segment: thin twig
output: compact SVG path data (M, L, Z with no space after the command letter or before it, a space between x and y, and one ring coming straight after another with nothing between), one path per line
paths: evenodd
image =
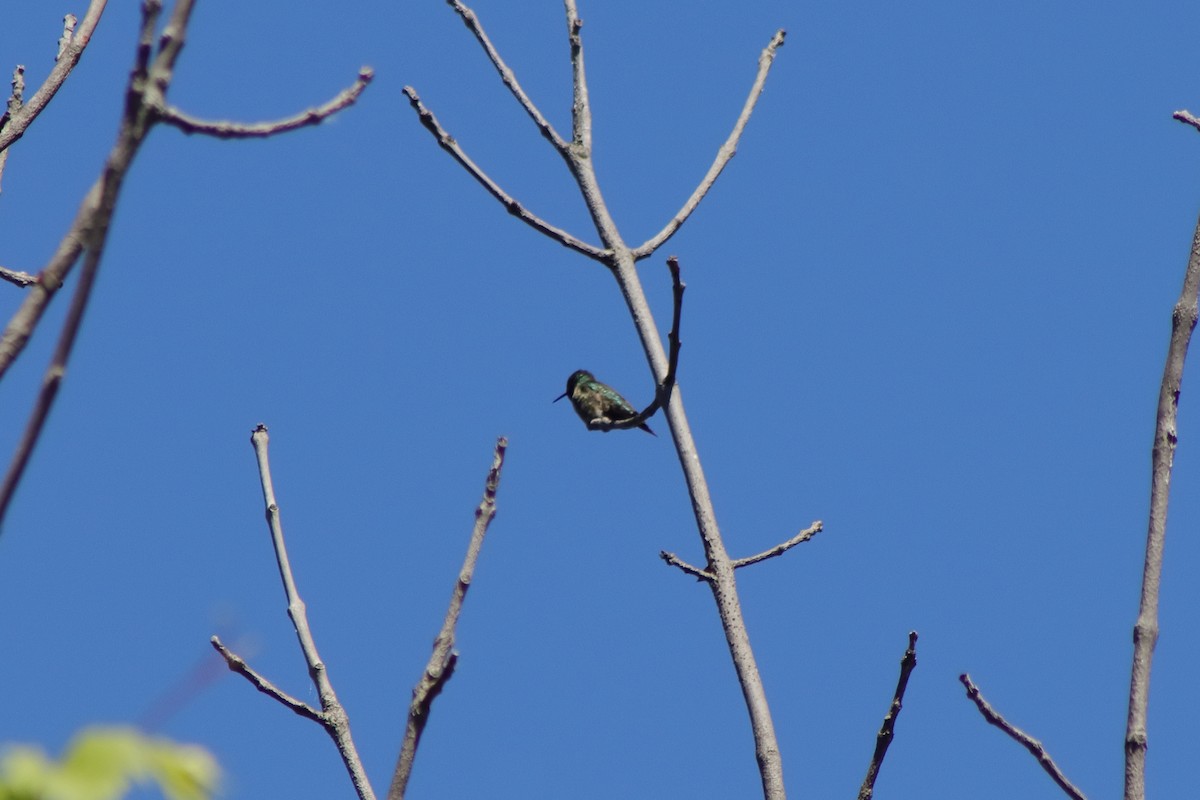
M10 118L20 110L24 102L24 92L25 86L24 77L25 67L18 64L14 69L11 81L12 90L6 103L4 112L0 117L0 134L4 131L9 122ZM7 163L9 151L5 149L0 152L0 182L2 182L3 173Z
M672 327L668 337L670 353L668 360L668 371L663 381L656 386L655 399L647 407L634 417L617 421L605 419L591 420L586 423L589 429L605 431L636 428L642 425L660 409L664 403L668 402L675 385L681 343L679 334L683 296L686 286L680 279L680 267L677 257L671 256L667 261L673 283L673 316Z
M747 566L777 556L802 543L807 541L823 530L823 524L820 520L813 522L811 526L790 539L770 549L752 556L733 560L732 565L735 569Z
M57 63L66 53L68 48L73 41L75 29L79 19L73 14L65 14L63 21L63 32L58 42L58 47L55 59Z
M988 723L997 727L1029 751L1060 788L1075 800L1086 800L1085 795L1069 781L1046 751L1041 743L1010 723L986 701L968 675L964 673L958 678L966 689L967 697L973 701L981 714Z
M224 659L230 670L243 676L261 692L276 700L299 715L324 725L327 724L326 715L308 704L284 692L247 664L247 662L224 645L218 636L214 635L210 640L211 644Z
M738 143L763 90L766 79L779 47L784 44L786 32L780 29L773 37L760 56L758 71L748 97L730 135L718 151L713 163L700 183L681 209L660 232L633 251L634 259L640 260L650 255L673 235L696 209L726 166L736 153Z
M715 580L715 576L710 572L703 570L684 561L675 554L664 550L659 552L660 558L667 564L678 568L687 574L691 575L702 581L711 581Z
M22 437L15 451L0 489L0 522L4 518L38 440L62 382L91 295L99 265L102 249L89 249L85 258L80 279L77 285L53 355L43 378L42 384Z
M242 123L227 121L206 120L191 116L169 104L159 111L159 119L178 128L188 134L201 134L223 139L263 138L318 124L354 103L373 79L373 69L363 66L354 83L325 104L284 119L270 122Z
M60 43L55 65L43 83L29 100L17 112L12 114L7 123L0 131L0 151L6 150L10 145L21 137L32 122L42 111L61 87L81 57L105 8L107 0L92 0L82 21L73 31L69 43L64 46Z
M1200 118L1198 118L1186 110L1180 110L1173 113L1172 117L1177 120L1200 130Z
M402 800L410 777L421 736L428 721L433 702L453 674L458 657L455 651L455 630L465 597L471 583L485 535L496 512L496 496L508 442L501 436L496 443L492 465L487 477L482 499L475 513L476 519L463 565L453 590L448 610L441 629L434 641L433 652L420 680L414 689L407 720L404 740L387 796L388 800Z
M1125 769L1124 800L1143 800L1145 793L1145 762L1148 743L1147 720L1151 663L1159 629L1158 610L1173 459L1177 444L1177 422L1179 397L1187 352L1198 317L1198 292L1200 288L1200 221L1195 230L1190 254L1180 295L1173 310L1171 335L1156 410L1156 426L1153 443L1150 501L1143 577L1138 615L1134 629L1134 642L1125 745ZM1183 120L1194 125L1193 119Z
M858 800L871 800L876 780L887 751L894 737L895 724L902 707L903 700L909 678L917 663L915 646L919 635L916 631L911 631L908 636L908 646L902 658L898 681L891 704L877 735L876 746L863 783L858 796Z
M36 276L22 271L12 270L4 267L0 267L0 278L23 288L31 285L37 281ZM0 154L1 157L6 154Z
M557 132L524 91L511 68L506 64L488 37L474 11L457 0L447 0L479 42L504 83L544 136L560 153L565 153L568 147L567 143Z
M317 690L323 713L316 719L335 743L360 800L374 800L375 796L363 767L352 738L347 714L338 699L328 675L326 666L320 657L307 619L306 606L298 593L285 545L279 508L275 496L268 458L269 435L265 425L259 424L252 433L251 440L257 459L267 521L280 575L288 605L287 609L307 664L310 677Z
M434 136L440 146L447 152L473 177L514 216L563 245L596 260L604 261L607 257L605 251L595 247L550 224L524 207L521 203L507 193L474 163L457 142L440 124L434 115L423 103L413 87L407 85L403 90L424 127Z
M24 97L25 83L24 78L25 66L19 64L15 66L10 84L12 88L3 114L0 118L0 129L7 125L11 117L18 112L24 104Z

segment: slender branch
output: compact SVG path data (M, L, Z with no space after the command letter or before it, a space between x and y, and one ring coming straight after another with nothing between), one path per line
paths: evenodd
M760 562L779 555L802 543L807 541L823 530L823 522L815 521L810 527L803 530L790 539L770 549L749 557L731 560L732 569L736 569ZM686 573L705 581L711 581L715 579L712 573L698 568L684 561L674 554L666 551L660 551L660 556L668 565L677 567Z
M0 487L0 522L4 519L36 444L39 439L66 372L68 360L73 349L91 294L100 261L102 249L91 249L86 255L82 272L56 346L22 437L10 462L10 466Z
M206 120L191 116L173 106L166 106L159 111L159 119L178 128L188 134L202 134L224 139L265 138L300 128L317 125L338 112L352 105L359 97L374 77L373 69L364 66L360 70L355 82L328 102L290 117L272 122L242 123L227 121Z
M288 604L287 609L307 664L310 677L318 692L323 713L318 720L337 747L360 800L374 800L375 796L365 772L352 738L347 714L338 699L328 675L326 666L320 657L307 619L306 606L298 593L284 541L280 512L275 496L268 458L269 437L266 425L259 424L252 433L251 440L257 459L267 521L279 571Z
M1185 361L1192 334L1198 319L1198 292L1200 288L1200 222L1197 222L1181 292L1172 313L1172 328L1156 410L1156 426L1153 443L1150 503L1143 577L1138 615L1135 627L1125 746L1124 800L1143 800L1145 793L1145 762L1148 743L1147 720L1151 663L1159 629L1158 614L1172 467L1177 443L1178 404Z
M766 79L779 47L783 46L786 33L782 29L777 31L760 56L758 71L748 97L730 135L718 151L714 161L707 173L683 206L661 231L632 252L634 259L640 260L650 255L673 235L696 209L736 152L739 141L765 85Z
M489 59L499 74L502 81L530 117L546 139L561 153L565 153L568 147L567 143L557 132L524 91L510 67L506 64L488 37L474 11L458 0L447 0L483 48Z
M0 267L0 278L23 288L34 284L37 280L36 276L30 274L22 271L12 270L4 267ZM5 154L0 154L1 159Z
M414 689L407 720L404 739L387 797L390 800L402 800L412 771L417 748L431 711L432 704L452 675L457 663L458 656L454 649L456 627L467 591L471 583L485 535L496 512L496 496L508 443L506 438L500 437L496 444L491 468L488 474L482 499L475 513L476 519L465 558L453 591L448 610L441 629L434 641L433 652L420 680Z
M24 90L25 86L24 77L25 66L17 65L14 70L11 82L12 90L6 103L4 112L0 117L0 133L4 130L13 114L17 113L22 107L24 100ZM2 182L3 173L8 159L8 149L0 150L0 182Z
M584 242L547 222L527 209L518 201L508 194L474 163L457 142L440 124L434 115L424 105L413 87L407 85L403 90L424 127L434 136L440 146L454 158L473 177L514 216L563 245L596 260L605 261L606 252Z
M1200 118L1198 118L1186 110L1180 110L1173 113L1172 117L1177 120L1200 130Z
M687 574L694 576L699 580L712 582L716 577L710 572L698 568L682 560L675 554L664 550L659 552L660 557L668 566L675 566Z
M732 565L735 569L747 566L779 555L802 543L807 541L823 530L823 522L815 521L811 526L790 539L770 549L752 556L733 560Z
M82 21L72 32L68 30L69 25L64 24L64 38L70 33L69 43L65 44L60 40L55 66L33 96L17 111L11 114L7 122L0 130L0 151L4 151L22 136L33 121L44 109L63 84L81 57L105 8L107 0L92 0Z
M1029 751L1060 788L1074 800L1086 800L1085 795L1069 781L1046 751L1041 743L1010 723L986 701L968 675L964 673L958 678L966 689L967 697L973 701L981 714L988 723L998 728Z
M911 631L908 636L908 646L901 660L899 677L892 701L877 736L875 749L864 780L858 796L858 800L871 800L876 780L887 751L894 737L895 722L902 708L902 704L909 678L917 663L915 646L919 635L916 631Z
M224 645L218 636L214 635L210 640L211 644L224 659L230 670L243 676L259 691L273 698L299 715L317 722L323 725L327 725L326 715L304 702L282 691L247 664L247 662Z
M680 268L677 257L671 256L667 261L673 284L673 315L672 328L668 336L670 351L667 374L662 382L656 386L655 399L635 417L617 421L606 419L592 420L586 423L589 429L604 431L635 428L642 425L659 410L664 403L668 402L676 381L676 374L681 344L679 335L683 295L687 285L680 280Z

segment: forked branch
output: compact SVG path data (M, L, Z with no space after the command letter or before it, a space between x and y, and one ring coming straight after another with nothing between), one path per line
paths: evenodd
M69 310L23 434L15 450L0 489L0 521L1 525L55 400L84 316L106 244L120 190L136 155L155 123L168 119L178 126L182 120L166 103L166 93L172 82L176 60L183 47L194 0L178 0L160 36L157 29L162 10L162 0L143 0L142 23L126 93L126 101L116 141L100 175L83 200L70 227L49 262L31 281L26 274L10 270L0 271L0 278L29 287L23 301L0 335L0 380L26 347L49 304L83 254L81 275ZM65 32L59 62L45 84L30 101L11 112L0 134L0 151L18 137L48 101L80 55L105 4L97 1L74 32ZM330 105L304 116L306 120L319 121L353 102L371 77L365 68L355 85Z
M298 592L285 545L280 512L274 491L268 456L269 437L266 425L259 424L252 433L251 440L256 456L270 536L286 598L288 614L291 619L312 680L321 702L320 711L284 693L252 669L240 658L227 649L215 636L212 640L213 646L225 659L230 669L244 676L260 691L272 697L296 713L318 722L335 743L360 800L374 800L375 796L352 739L347 714L338 699L328 675L326 666L320 657L307 619L306 606Z
M788 540L767 550L752 556L730 560L731 568L736 569L754 564L781 555L794 547L809 540L823 530L823 523L818 520ZM710 581L715 580L715 576L711 571L698 568L679 558L676 554L665 551L660 551L660 556L667 565L676 567L685 573L693 576L700 580Z
M473 163L409 88L406 93L424 125L446 151L511 212L536 229L606 265L615 278L635 326L657 388L655 399L664 411L683 472L707 561L703 571L664 554L664 558L706 582L711 590L749 716L764 799L781 800L785 797L781 756L765 692L739 605L734 564L724 548L707 484L678 388L674 386L673 370L637 273L636 261L666 241L686 219L734 152L731 146L718 155L718 161L706 179L674 220L636 253L626 245L606 204L596 175L592 147L592 117L585 67L582 25L575 0L564 0L572 77L572 133L570 145L563 149L547 127L541 128L562 155L578 186L604 249L592 247L532 216ZM477 20L463 16L526 111L537 120L536 111L480 31ZM778 33L764 53L749 108L754 107L768 68L784 35ZM750 115L745 107L731 139L735 142ZM451 0L456 9L466 8Z
M82 21L76 27L72 14L65 19L63 36L59 41L58 52L55 65L43 83L28 101L20 104L15 109L11 103L4 122L0 129L0 152L4 151L23 135L33 121L41 113L63 84L80 59L104 11L107 0L92 0Z

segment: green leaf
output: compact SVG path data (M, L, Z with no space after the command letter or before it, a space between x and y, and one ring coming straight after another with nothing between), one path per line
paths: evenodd
M119 800L133 784L154 781L169 800L207 800L214 794L219 778L219 768L208 750L192 745L183 745L161 737L146 737L134 729L125 727L94 727L81 732L74 737L61 761L54 763L38 748L27 746L11 746L0 759L0 800Z

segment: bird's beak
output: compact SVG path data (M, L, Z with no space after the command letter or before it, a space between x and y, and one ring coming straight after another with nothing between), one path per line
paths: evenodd
M557 402L557 401L562 399L567 396L567 392L564 392L564 393L560 395L552 401L552 403Z

